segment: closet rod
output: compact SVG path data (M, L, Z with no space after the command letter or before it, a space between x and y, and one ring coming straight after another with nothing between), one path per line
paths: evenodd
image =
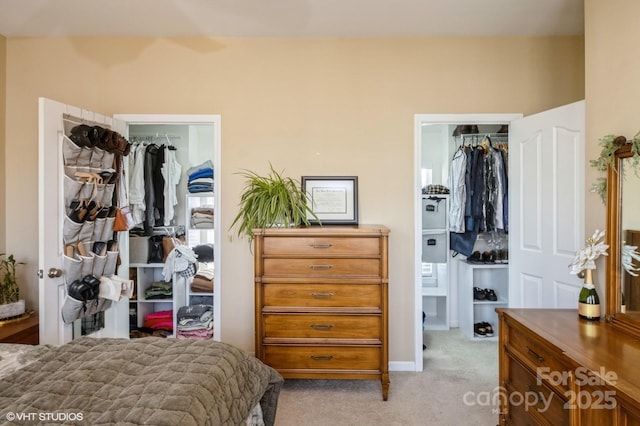
M476 138L485 137L487 136L491 138L508 138L508 133L477 133L473 134L465 134L459 135L459 137L466 138L474 137Z
M155 133L157 134L142 134L128 135L132 138L162 138L177 139L181 139L181 135L163 134Z

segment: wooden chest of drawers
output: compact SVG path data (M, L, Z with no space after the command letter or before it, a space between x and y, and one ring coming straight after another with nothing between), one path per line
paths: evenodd
M303 228L281 228L254 230L256 329L256 356L267 364L275 368L286 378L359 379L377 379L381 380L383 400L387 400L389 384L388 361L388 228L381 226L330 226Z
M592 323L578 318L577 310L539 309L497 309L500 321L499 342L500 421L500 425L581 425L640 425L640 389L638 382L640 375L640 341L615 329L604 321Z

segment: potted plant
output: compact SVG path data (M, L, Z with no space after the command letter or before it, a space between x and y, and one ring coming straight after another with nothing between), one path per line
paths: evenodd
M12 254L0 253L0 319L3 319L22 315L25 311L25 304L24 300L20 299L20 293L16 273L16 266L21 262L17 262Z
M262 176L252 171L244 170L238 174L245 177L247 181L241 196L239 205L240 209L230 227L231 228L238 224L237 233L239 237L246 236L250 242L254 239L253 229L264 229L270 227L287 227L310 226L308 214L314 218L319 219L309 206L307 194L301 188L299 181L289 177L283 176L282 172L277 172L270 163L270 173L266 176Z

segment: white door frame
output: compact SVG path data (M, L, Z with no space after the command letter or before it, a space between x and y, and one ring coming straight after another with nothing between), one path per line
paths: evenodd
M429 124L503 124L522 118L524 114L512 113L498 113L494 114L415 114L414 119L414 193L414 234L414 322L414 337L415 371L423 371L423 340L422 317L422 287L421 264L421 252L422 248L421 233L422 226L421 219L421 198L417 195L421 194L421 181L420 176L422 152L422 125ZM448 297L449 306L452 302Z

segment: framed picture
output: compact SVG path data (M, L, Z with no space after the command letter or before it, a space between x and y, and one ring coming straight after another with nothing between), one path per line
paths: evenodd
M311 209L317 216L321 223L344 224L358 224L358 217L357 176L302 176L301 182L303 191L308 194L311 205ZM313 223L319 222L308 213L308 219Z

